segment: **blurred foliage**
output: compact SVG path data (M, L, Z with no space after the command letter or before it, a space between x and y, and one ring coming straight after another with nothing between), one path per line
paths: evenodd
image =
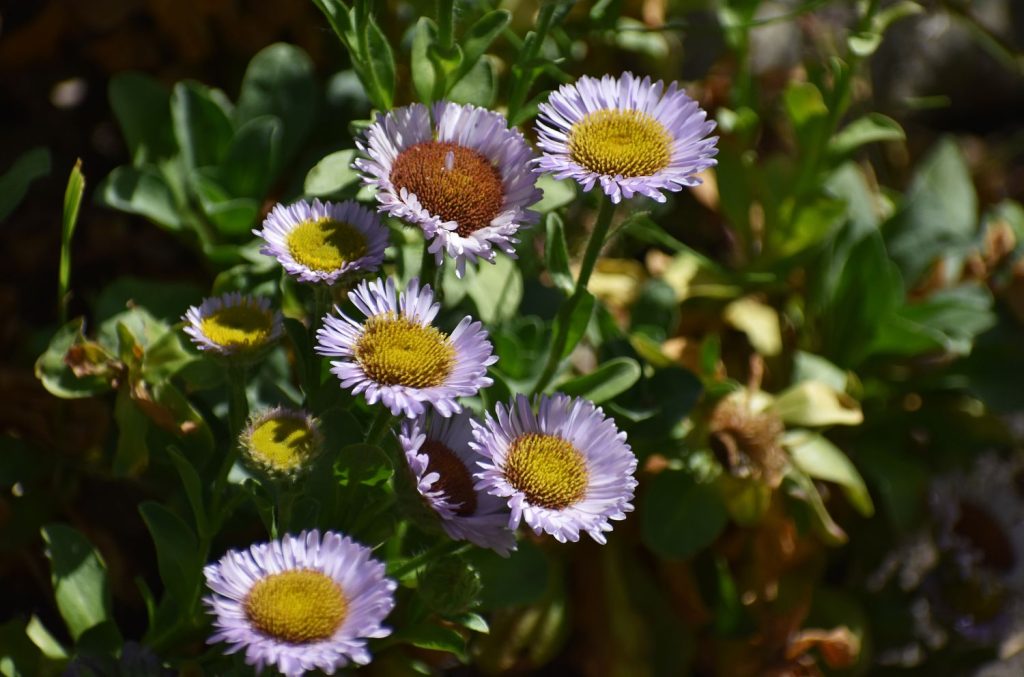
M529 135L537 104L562 82L625 69L680 81L719 123L719 164L699 188L621 211L582 302L568 318L556 318L596 218L596 201L572 184L543 177L542 223L524 235L519 258L442 278L445 322L471 313L485 322L500 359L474 408L482 411L537 383L557 321L568 322L572 349L551 388L596 401L625 429L641 463L637 508L602 547L523 537L511 559L476 549L409 570L370 673L428 674L466 663L482 674L542 671L604 675L962 674L984 666L1021 672L1024 544L1020 529L1024 388L1024 209L1020 206L1019 124L986 137L934 131L919 96L884 102L874 69L927 67L935 50L990 57L1020 87L1020 8L1012 3L699 1L456 3L453 24L429 2L223 2L46 3L0 43L0 69L31 66L74 35L98 72L124 143L121 164L105 176L91 173L83 212L130 214L167 232L198 283L144 280L107 269L84 317L47 327L34 372L48 396L19 380L11 386L0 455L0 570L15 599L0 628L0 675L155 674L161 664L183 674L233 674L243 662L202 645L210 623L200 610L201 566L214 554L262 539L275 528L276 497L245 473L233 472L224 496L214 492L229 439L225 374L184 340L179 316L209 289L261 291L285 309L289 339L251 372L247 395L252 407L305 403L321 414L330 451L294 502L290 527L338 528L407 568L433 542L430 530L394 517L412 501L385 447L364 442L371 414L304 358L311 297L260 254L251 234L274 203L314 197L374 200L352 169L352 134L366 127L371 110L443 98L501 109ZM0 219L16 220L35 181L51 172L51 153L41 146L0 165ZM385 269L403 282L422 273L423 238L395 221ZM178 66L207 66L221 48L251 61L222 89L179 77ZM1003 141L1019 155L1008 165Z

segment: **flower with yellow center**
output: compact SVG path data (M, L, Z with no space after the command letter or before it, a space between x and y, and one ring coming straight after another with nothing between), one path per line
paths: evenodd
M275 257L289 274L304 282L332 285L343 276L376 271L383 261L388 239L388 231L376 214L351 200L341 203L323 202L315 198L311 203L300 201L288 206L277 204L264 221L263 229L252 231L266 242L260 253Z
M246 460L249 464L270 477L282 479L293 479L310 469L312 463L322 450L323 438L315 419L303 411L276 407L251 418L241 436L241 446Z
M503 500L474 488L472 473L476 470L477 455L470 447L472 436L470 416L466 411L446 419L431 412L415 419L404 421L398 437L416 484L417 490L425 502L438 517L442 528L452 539L469 541L478 546L492 549L505 557L516 547L514 532L508 528L509 511Z
M483 260L493 263L498 249L514 257L515 234L521 227L534 223L539 216L529 208L543 196L529 167L534 155L519 130L509 129L506 118L497 113L470 105L438 102L431 109L419 103L380 114L357 144L366 157L354 163L363 172L365 181L375 188L381 211L422 228L438 264L446 254L456 262L456 274L462 278L466 264Z
M652 83L649 77L640 79L625 71L618 79L607 75L600 79L584 76L572 85L564 85L539 106L538 145L544 153L537 161L537 171L551 173L558 179L573 178L588 192L598 183L614 204L639 194L664 203L664 190L673 192L701 183L696 175L715 164L717 137L707 137L716 125L692 99L673 82L666 89L662 81Z
M385 566L371 557L371 550L335 532L320 533L316 530L266 543L256 544L243 551L231 551L203 570L211 594L203 600L214 621L215 630L208 643L226 642L228 654L245 649L245 661L259 671L272 664L285 676L294 677L316 669L330 674L352 663L364 665L371 661L365 640L388 636L391 630L380 624L394 607L395 582L385 577Z
M256 360L278 341L283 332L281 312L271 309L269 299L244 295L239 292L231 292L217 297L207 298L198 306L191 306L182 318L186 323L184 330L200 350L211 352L237 360L248 361Z
M537 398L535 411L527 397L520 395L506 408L499 403L493 416L488 413L483 424L472 422L474 440L469 444L484 460L478 462L476 488L506 500L510 513L508 526L515 529L523 520L536 533L548 532L561 542L578 540L581 530L603 545L606 541L604 533L613 529L609 520L621 520L633 507L631 503L637 482L634 475L638 461L626 441L626 436L602 410L587 400L557 394Z
M331 362L331 371L340 379L342 388L350 388L354 394L363 394L371 405L381 401L394 414L412 418L423 414L428 403L445 418L462 410L457 398L472 395L493 382L486 375L487 367L498 361L481 323L466 316L450 334L431 324L440 309L428 284L421 288L417 279L412 279L404 292L396 292L394 279L364 281L348 296L366 319L359 321L339 312L340 318L330 313L323 318L323 325L317 332L317 354L340 359Z

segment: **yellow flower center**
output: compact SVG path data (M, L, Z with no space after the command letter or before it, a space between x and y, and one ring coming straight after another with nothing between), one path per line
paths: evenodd
M365 236L353 225L327 218L322 218L314 221L306 221L299 224L288 234L286 244L293 259L298 263L312 270L326 273L338 270L346 263L355 261L367 254L367 244Z
M244 603L245 613L252 625L263 634L285 642L296 644L310 643L330 638L345 621L348 608L348 601L339 585L324 573L310 569L297 569L271 575L257 582L251 589Z
M661 123L649 114L635 110L603 109L589 114L573 126L569 134L570 159L583 167L600 175L629 177L650 176L667 167L671 161L672 136Z
M401 152L395 161L389 179L398 190L404 188L415 195L422 206L430 213L458 224L457 232L464 237L489 225L501 210L504 200L504 189L500 172L485 156L474 150L449 142L428 141L416 144Z
M218 346L245 351L262 347L268 343L271 337L273 328L273 316L271 312L244 302L240 305L224 307L201 319L201 330L208 339Z
M453 451L440 442L433 440L428 440L421 446L421 452L427 454L428 458L427 473L437 472L441 478L432 487L440 488L451 503L460 505L455 511L459 516L467 516L475 513L477 505L476 493L473 487L473 480L468 470Z
M446 334L429 325L423 326L403 316L387 313L369 318L364 325L364 330L355 347L354 354L365 374L378 383L385 385L399 385L415 388L426 388L440 385L446 381L455 366L455 350Z
M249 438L248 450L255 461L274 470L286 472L298 467L316 455L318 443L317 436L304 419L287 416L271 417L255 426Z
M513 488L524 493L530 504L556 510L570 507L584 498L588 483L588 473L584 457L571 443L557 436L528 432L512 441L505 464L505 476Z

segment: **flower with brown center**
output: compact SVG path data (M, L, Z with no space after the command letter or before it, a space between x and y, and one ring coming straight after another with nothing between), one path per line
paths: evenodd
M463 276L466 264L484 260L493 263L497 249L514 257L515 234L521 227L534 223L539 216L528 208L543 196L535 185L537 179L529 167L534 155L519 131L508 128L507 121L500 114L470 105L439 102L429 109L418 103L380 115L358 144L366 157L355 162L366 182L376 188L381 210L421 228L438 263L447 255L455 260L457 276Z
M469 447L472 436L470 424L471 418L467 412L444 418L433 412L403 423L399 439L418 491L424 502L439 518L441 527L452 539L469 541L481 547L492 549L505 556L516 547L514 532L508 528L509 512L504 501L475 488L472 474L476 469L477 454Z

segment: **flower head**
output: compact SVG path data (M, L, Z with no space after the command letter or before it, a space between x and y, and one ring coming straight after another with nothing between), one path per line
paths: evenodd
M462 410L456 398L471 395L493 383L486 375L487 367L497 361L482 325L467 315L449 335L430 324L440 309L428 284L421 288L417 279L412 279L404 292L396 293L394 279L365 281L348 295L365 319L359 322L336 310L340 317L329 314L323 318L324 326L317 331L317 354L342 358L331 362L332 372L340 379L342 388L351 388L354 394L364 393L370 405L380 401L394 413L412 418L424 413L426 403L431 404L437 412L446 417Z
M265 411L251 418L241 436L241 445L246 459L250 465L274 478L293 478L309 470L311 463L322 451L323 437L315 419L304 411L276 407Z
M279 311L272 310L268 299L244 295L237 291L206 299L198 306L191 306L182 318L186 323L184 330L200 350L213 352L232 359L251 360L257 359L279 339L283 332L283 320Z
M381 265L388 239L388 231L373 212L353 201L340 203L322 202L315 198L312 203L300 201L288 206L277 204L263 222L263 229L252 231L267 242L260 253L277 258L286 271L303 282L333 284L342 276L350 273L376 271Z
M584 76L574 84L564 85L539 106L538 143L544 154L537 162L538 171L553 173L557 179L574 178L589 192L597 182L614 203L638 193L664 203L663 190L674 191L701 183L695 175L715 164L717 137L707 137L716 124L706 119L706 112L673 82L666 89L662 81L652 83L649 77L639 79L626 71L619 79L607 75L600 79Z
M466 411L446 419L433 412L403 423L399 439L410 468L415 478L418 491L428 505L440 517L442 528L454 540L467 540L481 547L493 549L504 556L515 549L515 535L508 527L509 513L504 501L475 488L472 474L476 469L477 454L469 447L472 436L470 416Z
M445 253L455 259L457 276L462 277L467 262L494 261L496 248L514 257L515 234L522 226L534 223L539 216L528 208L543 196L529 167L534 155L519 130L509 129L505 118L497 113L470 105L439 102L430 108L418 103L379 115L358 146L369 157L355 161L366 182L376 188L381 211L420 227L430 241L429 250L440 264Z
M506 408L498 404L494 416L487 414L484 424L472 423L474 440L469 445L487 460L478 462L477 488L506 499L511 511L509 527L515 529L523 519L536 533L547 532L561 542L578 540L580 531L586 531L597 543L606 543L604 532L612 530L609 520L621 520L633 508L631 502L637 482L633 475L638 462L626 441L626 437L600 409L587 400L556 394L538 397L536 414L527 397L520 395Z
M231 551L204 569L207 585L213 594L203 599L214 619L215 631L207 642L227 642L229 653L244 649L246 662L259 670L272 664L288 677L319 669L330 674L349 663L366 664L370 661L365 638L383 638L391 632L380 624L393 608L396 584L384 576L385 565L370 557L371 550L335 532L320 533L314 530L267 543L256 544L243 551Z

